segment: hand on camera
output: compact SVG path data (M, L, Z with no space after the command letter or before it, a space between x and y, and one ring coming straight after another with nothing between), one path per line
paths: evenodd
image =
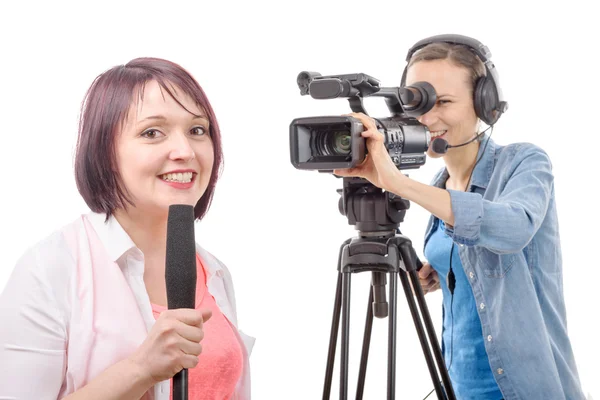
M162 312L143 343L130 358L140 369L145 376L150 377L154 384L171 378L184 368L194 368L198 363L198 357L202 351L202 347L200 343L204 336L203 325L212 315L211 310L177 309L173 309Z
M363 162L357 167L346 169L336 169L333 173L338 176L345 177L360 177L366 179L376 186L385 190L389 190L393 181L401 175L390 157L384 142L384 136L378 131L374 120L363 113L352 113L348 115L360 120L365 129L362 133L362 137L366 138L366 142L368 153Z

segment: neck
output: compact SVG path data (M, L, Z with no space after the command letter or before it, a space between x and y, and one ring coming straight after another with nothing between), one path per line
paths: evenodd
M467 185L475 165L479 149L480 143L477 139L476 141L462 147L450 149L444 157L444 161L449 174L449 180L458 185L464 190Z
M131 207L127 211L123 210L115 210L115 217L119 223L135 244L140 249L144 255L145 260L155 260L157 259L164 260L166 256L166 239L168 215L153 215L143 214L138 210Z

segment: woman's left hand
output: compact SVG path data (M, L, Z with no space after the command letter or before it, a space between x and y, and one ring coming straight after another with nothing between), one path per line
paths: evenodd
M348 115L360 120L365 129L361 135L365 138L368 151L364 161L357 167L345 169L337 169L332 172L336 175L343 177L360 177L366 179L376 186L385 190L389 189L393 181L398 179L402 175L392 160L385 145L385 139L383 134L377 130L375 121L370 117L362 113L352 113Z

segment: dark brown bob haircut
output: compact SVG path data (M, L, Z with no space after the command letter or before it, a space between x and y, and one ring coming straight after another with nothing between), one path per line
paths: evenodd
M213 144L214 162L208 187L195 206L195 219L202 219L210 207L216 184L222 170L223 163L222 146L219 126L213 110L202 88L190 74L178 64L158 58L137 58L124 65L116 66L99 75L88 90L82 103L74 165L76 184L81 195L91 210L100 213L105 213L107 218L117 209L126 209L128 205L134 204L122 182L116 160L115 138L122 127L136 95L143 93L146 83L155 81L176 101L181 105L174 93L175 88L184 92L193 99L209 120L209 133Z

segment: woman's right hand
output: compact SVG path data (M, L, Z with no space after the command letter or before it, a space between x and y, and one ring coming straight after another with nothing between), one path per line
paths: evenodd
M437 273L429 263L424 262L422 268L418 272L419 281L424 294L440 289L440 282L439 277Z
M154 384L171 378L182 369L194 368L198 363L198 357L202 351L202 347L200 343L204 336L203 325L213 314L210 310L183 309L173 309L162 312L156 321L145 340L129 358L138 366L144 375L151 379Z

